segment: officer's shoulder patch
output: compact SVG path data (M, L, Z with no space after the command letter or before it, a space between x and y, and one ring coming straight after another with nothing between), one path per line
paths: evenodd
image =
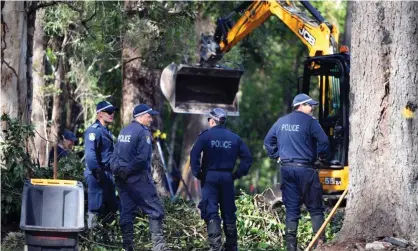
M88 137L89 135L89 140L92 141L94 141L96 137L95 133L89 133Z
M149 135L148 136L147 134L146 139L147 144L151 144L151 139Z
M210 129L205 129L207 130L203 130L203 131L199 133L199 136L208 131Z

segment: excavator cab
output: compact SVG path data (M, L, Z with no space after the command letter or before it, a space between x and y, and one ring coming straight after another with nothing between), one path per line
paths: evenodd
M192 66L183 64L177 65L173 62L163 70L160 81L161 90L175 113L205 114L211 109L216 106L222 108L227 111L229 116L239 116L237 93L239 89L239 85L243 70L239 69L231 69L219 67L212 67Z
M327 161L321 163L319 175L325 194L339 194L347 188L348 184L348 154L349 132L348 112L349 104L348 93L349 95L349 76L350 66L349 55L341 53L323 56L311 57L306 60L304 64L304 69L303 82L300 91L309 95L313 98L319 101L317 114L313 114L319 121L322 127L328 136L330 144L330 155Z

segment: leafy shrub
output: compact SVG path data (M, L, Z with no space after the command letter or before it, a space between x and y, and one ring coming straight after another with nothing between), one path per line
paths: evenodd
M19 120L9 119L11 118L4 113L1 117L2 123L7 123L8 127L8 130L3 132L1 142L0 140L1 156L1 191L1 210L2 224L13 221L20 218L21 195L25 179L35 172L35 167L32 163L25 147L25 143L28 138L34 135L32 125L22 125Z
M244 193L236 199L237 211L237 224L239 240L238 241L240 250L263 250L282 251L286 250L284 245L285 213L284 206L280 206L271 211L262 209L253 196ZM208 250L206 227L203 220L200 218L199 211L193 203L179 199L175 201L163 199L166 215L164 222L164 232L166 241L172 250ZM81 239L81 251L94 250L120 250L121 246L121 235L117 220L110 226L103 227L93 233L83 233ZM135 220L135 231L134 240L139 250L150 250L152 246L148 225L148 218L144 215L139 215ZM309 214L303 209L302 217L299 223L298 239L300 248L305 248L313 237ZM326 230L327 239L331 241L334 237L337 229L333 226L328 226ZM334 224L341 225L342 217L340 216Z

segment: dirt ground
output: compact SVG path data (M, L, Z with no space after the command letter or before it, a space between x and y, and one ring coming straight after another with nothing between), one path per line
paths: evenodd
M316 248L315 251L365 251L366 242L357 240L358 241L353 240L355 241L347 241L339 243L330 243L324 244L319 247ZM391 251L418 251L418 247L415 247L409 246L405 248L395 247L397 246L393 246L390 248L384 250Z

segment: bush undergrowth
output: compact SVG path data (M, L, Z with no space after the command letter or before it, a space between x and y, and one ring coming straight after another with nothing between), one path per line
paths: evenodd
M253 196L243 193L236 199L237 209L237 223L239 239L239 250L263 250L282 251L286 250L284 246L285 212L284 206L280 206L271 211L260 209ZM164 221L164 231L167 243L172 250L208 250L206 238L206 227L196 207L193 203L181 200L171 201L164 198L164 204L166 212L166 217ZM80 250L121 250L121 234L117 222L113 222L113 225L105 227L93 233L83 233L81 239L81 246ZM139 250L150 250L152 246L148 226L148 221L145 215L139 215L135 221L135 241L136 245ZM304 209L299 224L298 239L300 248L305 248L309 243L313 236L309 214ZM334 222L326 228L327 241L332 240L340 228L342 221L342 217L338 217L338 222Z

